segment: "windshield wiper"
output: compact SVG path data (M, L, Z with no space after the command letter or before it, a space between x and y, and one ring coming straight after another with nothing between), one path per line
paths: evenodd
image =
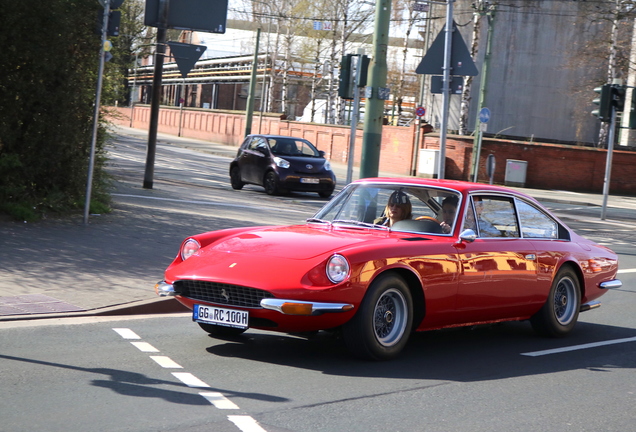
M314 217L306 219L306 222L311 223L318 223L331 224L331 222L329 221L324 220L317 218L312 218Z
M370 228L379 228L387 230L387 231L391 229L387 226L379 224L371 223L366 222L357 220L335 220L331 222L334 224L338 223L345 224L350 224L358 226L362 226Z

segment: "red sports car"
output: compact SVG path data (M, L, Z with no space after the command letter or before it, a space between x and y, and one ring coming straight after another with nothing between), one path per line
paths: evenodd
M622 286L616 276L618 265L616 253L576 234L530 196L501 187L454 181L411 178L361 179L347 186L304 225L256 227L220 230L191 236L183 241L178 255L165 272L165 279L154 287L159 295L173 295L193 311L193 319L208 333L219 336L237 335L251 328L293 333L323 330L340 330L347 347L358 357L378 360L394 358L404 347L412 331L528 319L539 334L558 338L572 331L580 312L601 306L596 300L609 289Z

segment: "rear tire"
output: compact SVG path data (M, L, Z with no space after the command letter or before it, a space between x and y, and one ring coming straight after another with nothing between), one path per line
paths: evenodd
M220 326L202 323L197 323L203 330L209 334L214 337L226 338L227 337L235 337L245 332L246 329L235 328L231 327Z
M562 337L569 333L574 327L577 321L580 309L581 297L580 282L575 272L570 267L565 267L558 272L554 280L547 299L543 306L530 320L533 328L539 335L549 337Z
M396 357L406 345L411 331L413 316L413 303L411 294L405 281L396 274L386 273L378 277L370 286L356 314L343 328L343 336L348 349L357 357L370 360L388 360Z
M244 183L241 178L240 170L238 166L235 166L231 168L230 173L230 177L232 189L239 190L243 189Z

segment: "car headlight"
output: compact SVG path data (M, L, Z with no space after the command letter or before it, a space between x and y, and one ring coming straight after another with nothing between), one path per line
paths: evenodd
M184 242L181 248L180 255L181 253L181 259L185 261L187 259L193 255L198 252L201 247L198 241L192 238L190 238Z
M332 170L331 166L329 161L326 161L324 166L325 170L330 171Z
M350 268L349 264L347 260L343 255L335 254L328 260L326 268L326 272L327 276L331 282L335 283L339 283L343 281L348 277Z
M286 160L279 157L274 157L274 161L277 166L281 168L289 168L290 166L290 165L289 161Z

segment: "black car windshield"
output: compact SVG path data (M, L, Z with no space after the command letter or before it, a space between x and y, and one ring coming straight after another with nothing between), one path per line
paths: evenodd
M313 218L337 224L341 221L358 221L371 227L384 228L388 227L392 231L412 232L443 235L451 233L457 221L457 213L461 200L461 196L458 192L453 190L408 184L362 183L350 185L318 212Z
M268 142L273 154L277 156L293 156L316 157L321 157L319 151L309 142L304 140L285 137L277 137L275 138L269 137Z

